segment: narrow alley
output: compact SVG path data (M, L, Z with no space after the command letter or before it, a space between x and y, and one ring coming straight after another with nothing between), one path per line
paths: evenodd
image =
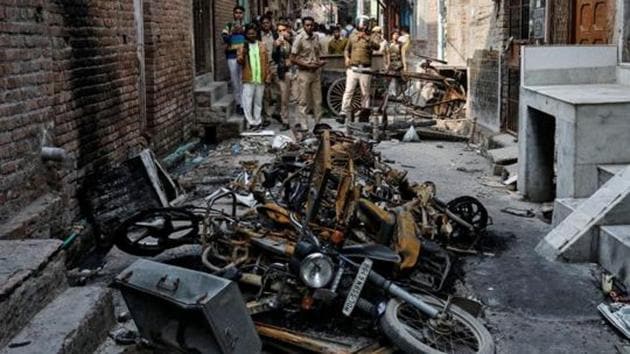
M106 0L0 1L0 354L302 353L630 353L630 0L424 0L235 0Z

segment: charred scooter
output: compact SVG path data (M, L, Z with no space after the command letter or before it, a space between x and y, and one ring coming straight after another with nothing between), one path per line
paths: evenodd
M374 269L375 263L392 262L400 262L400 256L386 246L376 244L341 247L323 242L298 220L295 214L291 213L290 219L300 236L288 266L290 271L302 285L308 287L316 298L328 299L330 303L337 302L344 316L350 316L356 308L367 313L377 316L379 328L394 344L407 353L494 353L494 343L487 329L474 317L450 302L450 298L446 301L433 297L417 295L411 293L382 276ZM352 282L344 281L344 278L353 278Z

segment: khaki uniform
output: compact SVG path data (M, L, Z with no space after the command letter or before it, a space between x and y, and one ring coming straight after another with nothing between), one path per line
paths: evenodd
M344 54L345 48L348 42L347 38L340 37L339 39L334 39L334 38L329 42L328 47L328 54Z
M297 75L297 83L299 92L298 105L298 116L301 121L305 122L307 118L307 113L310 105L313 109L315 124L319 123L322 115L321 76L321 68L314 70L299 68ZM291 52L296 58L306 63L318 63L320 60L321 46L317 35L313 34L310 38L304 31L295 38Z
M341 111L346 115L346 122L349 122L351 115L351 105L352 97L358 83L361 91L361 106L365 108L369 107L371 75L352 71L355 69L370 69L371 65L372 51L379 49L380 45L374 38L359 37L358 33L350 36L348 43L345 50L345 55L350 58L351 67L346 70L346 86L342 101L342 107Z

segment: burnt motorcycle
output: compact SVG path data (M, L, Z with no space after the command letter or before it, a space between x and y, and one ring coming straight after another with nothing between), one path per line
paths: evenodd
M450 298L445 301L432 296L413 294L380 274L376 269L400 262L400 256L389 248L379 244L340 246L330 242L324 242L306 226L300 222L295 214L290 213L290 222L300 236L287 263L277 263L264 274L259 299L250 306L253 312L279 310L292 307L291 301L299 301L303 308L306 299L310 309L317 307L328 312L338 311L344 316L356 316L356 310L373 317L379 328L392 343L406 353L494 353L494 343L489 333L479 320L452 303ZM272 274L281 272L280 278ZM294 296L282 296L289 292Z

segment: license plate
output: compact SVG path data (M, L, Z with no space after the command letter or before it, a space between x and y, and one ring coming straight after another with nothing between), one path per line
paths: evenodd
M360 297L361 292L367 279L371 269L373 263L371 259L366 258L362 263L356 275L348 295L343 306L342 313L347 316L350 316Z

